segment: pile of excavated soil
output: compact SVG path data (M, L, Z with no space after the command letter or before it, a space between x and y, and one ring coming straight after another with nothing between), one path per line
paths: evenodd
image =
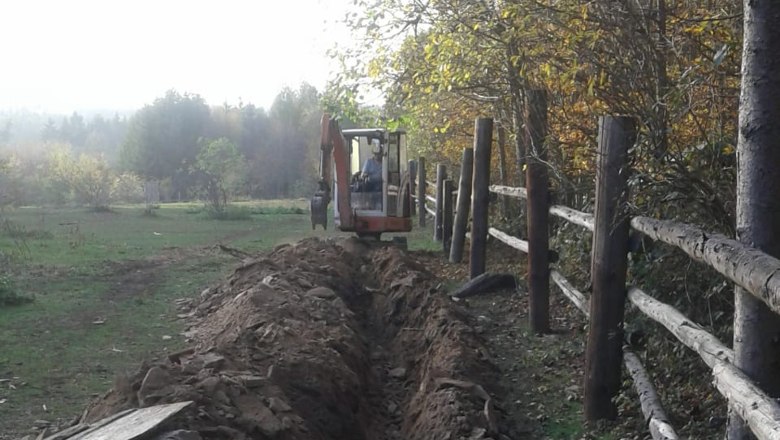
M405 439L504 439L517 437L492 402L496 373L478 336L466 323L466 315L451 302L434 277L411 256L394 247L368 245L356 239L332 241L308 239L247 260L222 285L207 290L189 305L193 321L187 333L193 343L189 349L143 365L135 376L118 379L113 389L87 407L83 420L89 423L128 408L191 400L195 404L165 425L161 432L178 431L172 438L233 439L340 439L344 440Z

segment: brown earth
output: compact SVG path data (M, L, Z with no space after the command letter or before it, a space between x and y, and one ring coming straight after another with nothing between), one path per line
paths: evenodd
M327 240L308 239L293 245L283 245L259 257L247 259L223 285L203 291L200 298L187 306L192 317L190 350L142 365L135 375L118 379L113 389L92 403L83 414L86 421L93 421L125 409L188 400L196 405L163 427L168 430L187 429L205 439L435 439L530 438L528 428L512 420L501 406L496 405L496 395L504 391L497 385L500 373L478 333L468 324L469 312L449 300L437 278L413 257L393 247L370 246L355 239Z

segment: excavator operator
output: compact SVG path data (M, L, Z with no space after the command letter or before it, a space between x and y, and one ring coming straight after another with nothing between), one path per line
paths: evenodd
M365 192L380 192L382 189L382 150L378 139L372 139L372 157L366 160L362 168L361 176L365 184Z

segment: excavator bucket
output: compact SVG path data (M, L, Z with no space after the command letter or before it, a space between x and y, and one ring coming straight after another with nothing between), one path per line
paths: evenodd
M324 180L320 180L318 183L318 188L314 195L310 201L310 209L312 230L316 229L316 225L322 225L323 229L327 230L327 217L328 206L331 200L330 193L330 185Z
M316 227L316 225L322 225L323 229L327 230L327 210L329 201L327 196L316 194L312 198L310 202L311 222L313 231Z

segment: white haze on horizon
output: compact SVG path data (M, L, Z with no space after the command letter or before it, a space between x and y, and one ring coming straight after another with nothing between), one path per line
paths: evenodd
M346 13L350 0L288 0L279 2L238 0L203 1L165 0L5 0L0 2L0 111L19 110L66 114L79 110L131 111L151 102L169 89L199 94L211 105L243 101L267 108L283 87L297 88L303 81L322 90L333 67L325 52L336 43L350 36L336 21Z

